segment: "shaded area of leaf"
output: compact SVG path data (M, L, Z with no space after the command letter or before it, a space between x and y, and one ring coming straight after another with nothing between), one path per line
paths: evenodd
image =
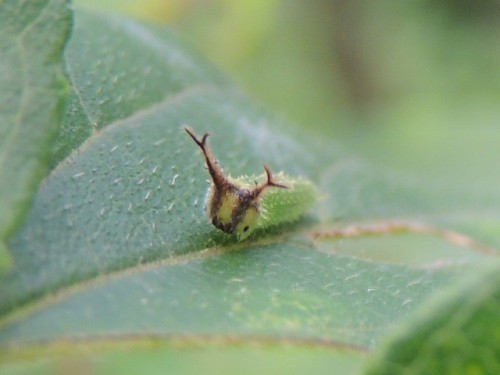
M374 235L364 235L332 239L328 240L324 239L316 241L316 246L320 250L328 253L385 263L408 265L425 268L436 268L454 265L471 265L484 263L488 259L485 254L473 248L459 246L444 239L430 235L400 232Z
M273 373L302 374L308 371L316 373L330 373L332 368L343 374L357 374L364 361L364 356L358 353L319 347L279 345L272 342L268 344L250 341L248 345L244 343L237 344L231 341L224 343L206 343L202 341L192 344L188 343L154 340L137 340L130 341L124 340L120 342L74 343L69 350L67 345L52 345L48 347L29 347L12 357L8 351L3 352L5 358L0 358L0 372L4 375L26 373L80 373L84 369L91 373L116 374L199 374L203 373L218 374L264 374Z
M4 328L0 333L0 341L5 342L40 340L52 340L63 337L100 337L146 333L177 335L237 335L300 338L313 338L351 345L372 347L388 327L402 319L436 290L463 274L465 267L452 267L433 270L414 269L404 266L380 264L318 252L308 246L286 242L248 248L200 258L187 258L180 264L161 263L144 268L140 267L109 279L104 276L99 286L90 285L61 297L61 301L54 304L50 302L34 315Z
M33 195L45 172L51 144L58 128L65 97L64 90L64 82L61 71L63 49L71 26L71 14L65 0L55 0L22 2L9 0L0 3L0 52L2 50L0 76L0 162L0 270L8 263L7 258L6 238L16 230L28 208Z
M485 273L467 279L450 290L446 289L431 303L416 317L408 322L398 336L394 338L373 362L366 374L400 374L404 373L419 374L469 374L473 373L490 374L500 373L500 339L500 263L496 262Z

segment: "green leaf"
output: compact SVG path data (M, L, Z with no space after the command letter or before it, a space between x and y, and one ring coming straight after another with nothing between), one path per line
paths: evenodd
M276 347L278 354L264 354L270 362L284 354L288 345L293 347L289 355L304 355L313 362L321 350L329 351L315 366L345 366L356 372L367 353L377 348L392 326L403 321L432 295L467 274L480 273L497 253L500 198L497 192L480 191L472 196L467 188L424 182L416 177L393 173L344 153L333 140L321 139L295 128L254 103L169 32L116 16L76 11L74 31L65 52L66 71L71 87L69 103L52 161L53 168L38 192L25 225L9 242L16 264L0 282L0 344L7 349L2 359L5 370L17 371L26 357L39 359L36 369L66 366L67 353L60 346L61 341L69 344L77 364L82 350L91 363L108 363L128 352L140 364L162 355L173 356L177 347L186 348L184 361L191 361L189 354L197 344L203 349L192 356L204 356L199 352L231 352L229 360L236 361L254 345ZM261 174L263 162L292 176L303 176L315 182L325 197L309 216L298 222L257 233L241 243L212 227L204 211L208 175L198 149L182 129L188 124L199 134L209 130L212 149L226 172L232 176ZM166 372L176 365L160 361Z
M436 296L418 315L407 323L373 362L366 374L496 374L500 372L500 360L498 356L500 352L500 265L497 261L486 273L470 278Z
M0 3L0 49L2 53L0 60L0 150L0 273L9 263L6 242L7 238L17 229L27 210L47 167L47 161L51 146L59 125L65 99L65 83L62 77L61 67L63 50L71 25L71 15L65 1L36 1L22 2L9 0Z
M68 101L68 109L53 153L51 162L54 167L96 132L117 121L131 116L162 101L189 90L194 90L214 84L223 87L228 84L227 80L209 65L196 63L200 58L197 54L184 46L175 35L162 29L147 28L137 23L127 22L117 17L106 14L96 14L90 15L84 12L78 12L74 22L73 36L65 52L67 74L72 83L72 88Z
M62 370L68 373L81 372L83 368L98 374L170 374L199 374L203 373L226 374L264 374L273 373L302 374L308 371L319 373L330 373L332 368L343 374L352 374L358 371L363 358L358 355L344 351L337 353L328 348L307 345L299 346L265 344L253 342L241 343L229 340L228 342L214 342L201 348L195 341L188 345L173 341L146 340L142 341L122 339L121 341L112 343L98 342L91 346L75 344L69 349L67 345L62 344L47 348L38 347L32 348L30 353L23 353L23 357L15 353L18 361L1 366L2 374L52 374ZM35 351L39 354L35 359L30 355ZM89 357L89 350L94 353ZM1 354L12 354L8 351Z

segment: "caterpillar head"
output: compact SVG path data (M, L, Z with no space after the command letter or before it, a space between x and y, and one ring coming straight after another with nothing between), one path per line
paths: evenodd
M200 138L196 137L192 130L185 128L186 131L200 148L203 153L208 170L212 179L212 183L207 204L207 213L213 225L219 229L229 234L235 234L240 241L248 237L256 227L259 220L262 214L260 206L260 202L266 190L270 188L287 188L287 186L276 182L269 168L264 164L266 180L254 186L240 184L224 175L222 168L219 166L214 156L206 143L209 134L207 133Z

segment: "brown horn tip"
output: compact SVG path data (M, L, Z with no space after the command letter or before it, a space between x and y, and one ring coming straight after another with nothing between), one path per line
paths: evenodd
M198 146L204 150L205 148L206 141L209 135L209 133L205 133L202 137L201 140L199 139L198 138L190 128L186 127L184 129L190 136Z
M272 173L270 169L267 165L264 164L264 168L267 176L267 181L265 186L270 186L275 187L288 189L288 186L281 184L275 181Z

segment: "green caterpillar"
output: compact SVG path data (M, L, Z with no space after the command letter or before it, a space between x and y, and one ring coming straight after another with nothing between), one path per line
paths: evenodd
M264 165L265 174L258 177L246 177L232 178L225 176L206 142L209 134L204 134L200 140L189 127L184 129L202 150L212 181L206 207L208 216L215 227L229 234L235 234L239 241L247 238L255 229L268 227L296 220L308 210L316 202L318 195L316 188L309 180L302 178L295 179L280 173L274 176L268 166Z

